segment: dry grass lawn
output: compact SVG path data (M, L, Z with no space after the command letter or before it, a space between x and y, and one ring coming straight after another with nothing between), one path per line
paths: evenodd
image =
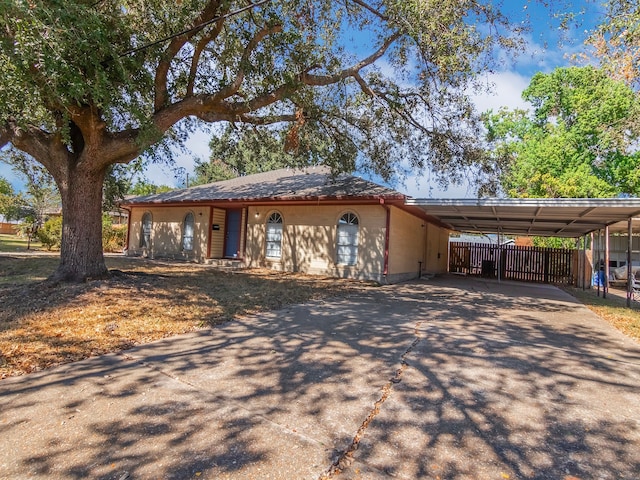
M120 257L107 258L107 266L115 272L111 279L91 281L83 284L48 285L42 281L55 269L58 259L50 256L1 256L0 264L0 378L19 375L104 353L123 350L142 343L215 325L239 315L280 308L284 305L333 296L364 287L363 283L308 275L276 273L271 271L222 272L206 266L182 263L168 263Z
M0 379L31 372L96 355L123 350L139 344L178 334L209 327L241 315L280 308L285 305L338 295L366 287L363 283L340 279L256 270L231 273L218 271L202 265L153 261L138 258L108 257L107 264L114 274L110 280L98 280L80 284L51 285L43 282L56 266L59 259L54 255L0 255ZM596 297L592 292L566 288L569 292L600 316L629 336L640 341L640 308L627 309L622 299Z
M626 307L626 299L620 297L626 293L621 291L616 295L608 295L606 299L596 295L595 290L588 290L584 291L578 288L565 287L566 291L575 297L596 314L608 322L628 336L640 342L640 303L636 301L632 302L632 308Z

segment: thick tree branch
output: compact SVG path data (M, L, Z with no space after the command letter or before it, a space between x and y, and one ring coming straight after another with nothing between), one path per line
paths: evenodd
M229 103L224 100L238 91L244 77L242 65L267 35L281 31L281 26L272 26L259 31L245 48L238 73L233 83L215 94L207 95L188 96L181 101L168 105L156 105L156 111L153 117L154 126L160 136L183 118L194 116L206 122L226 121L231 122L243 122L261 125L283 122L296 121L295 115L291 114L259 116L250 114L285 99L304 86L326 86L337 83L350 77L355 78L364 90L370 94L374 93L359 74L360 70L372 64L384 55L389 48L401 35L398 31L387 38L384 42L374 53L353 65L333 75L314 75L304 71L297 76L297 83L282 85L268 93L246 101ZM116 162L125 163L136 157L135 153L154 143L154 139L147 140L146 146L135 142L140 133L132 130L116 139L112 135L111 144L113 155L109 155L110 158L117 158Z
M229 97L237 93L244 79L245 73L245 67L249 61L249 58L251 54L258 46L263 39L269 35L283 31L282 30L282 24L269 27L265 27L256 33L256 34L250 41L245 48L239 63L239 69L233 82L219 91L212 100L215 102Z
M150 146L154 140L150 140L147 145L140 145L138 141L140 133L140 129L129 129L114 133L108 134L105 144L108 148L109 154L108 159L105 159L104 166L114 163L126 164L138 157L145 147Z
M212 123L225 121L231 123L238 122L256 125L267 125L285 122L293 122L297 120L296 114L267 115L263 116L220 112L216 113L199 113L192 102L187 101L174 105L156 114L155 124L157 131L157 138L148 138L145 145L139 142L139 136L141 132L139 129L131 129L110 134L105 142L109 155L105 157L103 162L104 166L114 163L126 164L138 157L143 150L160 139L165 132L179 121L187 116L192 115L197 117L204 121Z
M395 41L403 35L399 32L397 32L388 37L378 50L368 57L350 67L343 70L333 75L316 75L305 72L300 75L300 81L306 85L313 86L325 86L337 83L349 77L352 77L365 67L371 65L381 58Z
M95 106L91 105L80 106L74 105L70 105L67 109L71 116L71 119L81 133L85 145L97 146L102 142L103 134L107 127L98 110ZM82 152L74 152L79 154Z
M354 74L353 77L359 85L362 91L366 94L371 97L375 97L376 95L372 88L368 85L358 72L358 73Z
M283 85L268 93L244 102L238 102L231 104L222 104L218 101L218 97L215 95L202 98L203 105L210 107L206 110L217 112L221 107L227 111L231 110L234 114L239 115L255 111L275 103L289 97L292 93L299 89L301 85L310 86L326 86L334 84L346 79L346 78L358 76L361 69L372 64L385 54L388 49L402 34L396 33L385 40L385 41L378 50L368 57L353 65L333 75L322 76L310 74L306 71L297 76L298 84Z
M206 35L199 40L195 47L191 62L187 86L187 96L191 96L194 94L195 82L201 55L207 45L218 37L225 23L221 20L215 24L215 27Z
M156 111L160 110L168 101L168 92L167 79L171 64L175 57L188 41L196 35L201 29L197 27L215 18L218 12L220 5L220 0L211 0L198 17L194 20L192 28L187 32L173 38L170 42L156 68L155 80L154 81L155 97L154 106Z
M10 143L18 149L26 153L39 161L54 176L60 173L60 168L58 154L68 155L68 153L59 142L56 142L55 135L44 131L34 126L30 126L24 129L10 122L1 130L2 146Z
M11 142L12 135L11 134L10 130L6 127L0 127L0 149L7 145L7 144Z
M369 11L382 20L387 21L389 20L389 17L383 14L378 10L373 7L367 3L361 0L351 0L353 3Z
M238 122L256 125L269 125L286 122L294 122L298 119L295 114L268 115L262 116L241 114L243 115L225 114L211 114L198 117L203 120L209 122L225 121L231 123Z

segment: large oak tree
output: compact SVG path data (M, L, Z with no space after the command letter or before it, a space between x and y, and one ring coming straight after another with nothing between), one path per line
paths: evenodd
M182 141L200 122L260 125L289 124L287 148L296 150L305 146L304 138L323 138L327 161L336 170L353 170L357 157L366 159L366 167L387 178L397 168L423 169L428 166L443 174L454 174L478 158L478 123L465 93L477 74L489 68L495 46L515 46L512 26L492 2L472 0L262 0L251 3L246 0L9 0L0 2L0 145L27 153L47 168L55 180L62 198L64 226L60 265L52 278L59 280L79 280L107 275L101 244L101 207L103 178L111 165L127 164L142 154L163 158L172 143Z

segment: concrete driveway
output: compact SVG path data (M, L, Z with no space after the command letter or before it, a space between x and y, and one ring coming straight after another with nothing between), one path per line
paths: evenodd
M388 479L636 479L640 477L640 347L554 287L445 277L426 281L370 289L343 299L301 305L228 323L219 328L164 340L122 353L98 357L43 372L0 382L0 478L190 479Z

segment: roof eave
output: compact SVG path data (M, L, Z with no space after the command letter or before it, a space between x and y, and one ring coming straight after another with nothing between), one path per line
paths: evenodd
M167 206L165 207L192 205L202 205L223 204L230 205L234 204L245 205L259 205L276 203L285 204L300 203L298 204L319 203L339 203L343 202L352 203L367 203L404 204L406 196L399 194L393 194L389 195L367 195L359 196L347 195L325 196L283 196L252 198L224 199L208 199L196 200L192 199L182 200L170 200L168 201L160 200L137 202L123 202L122 206L126 208Z

